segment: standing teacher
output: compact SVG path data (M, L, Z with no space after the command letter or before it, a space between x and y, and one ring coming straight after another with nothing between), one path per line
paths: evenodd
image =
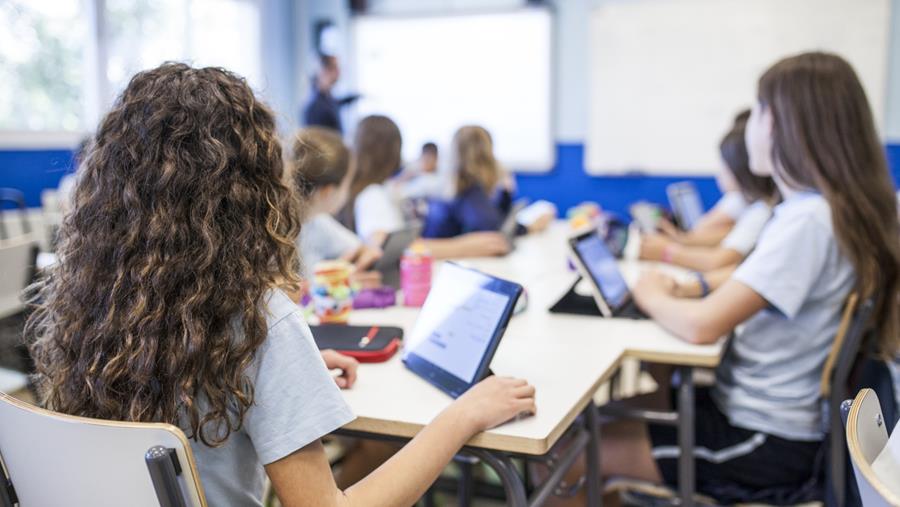
M340 115L341 107L350 104L359 98L359 94L353 94L339 99L333 98L332 91L340 76L340 69L338 60L334 55L321 54L319 69L313 80L313 92L311 100L304 108L302 122L305 126L319 126L329 128L343 133Z

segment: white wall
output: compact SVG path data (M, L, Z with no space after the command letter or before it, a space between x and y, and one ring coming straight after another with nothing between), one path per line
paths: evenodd
M556 41L554 58L555 78L554 87L555 129L557 142L579 143L584 141L587 132L588 70L589 26L590 12L593 6L601 4L605 0L550 0L550 4L556 13L554 36ZM329 17L348 34L350 17L346 0L297 0L298 12L297 25L300 36L298 73L304 76L298 83L308 88L308 77L313 67L310 59L313 23L317 17ZM525 4L523 0L369 0L371 13L434 13L480 9L492 10L514 8ZM900 142L900 0L892 0L891 42L885 130L884 135L889 142ZM343 53L348 81L352 82L352 55L345 53L350 46L349 41L344 46ZM302 98L307 96L308 89L303 87Z
M888 78L886 98L887 108L885 119L885 131L884 135L888 142L896 143L900 141L900 0L893 0L892 4Z

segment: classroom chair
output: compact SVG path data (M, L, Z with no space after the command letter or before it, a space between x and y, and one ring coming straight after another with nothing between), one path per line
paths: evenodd
M0 368L0 392L12 395L14 395L28 388L28 380L25 374L12 370L4 368Z
M22 235L26 235L32 233L32 228L28 218L28 213L24 196L22 192L16 189L10 188L0 188L0 203L11 203L17 211L19 216L18 219L12 219L10 210L3 208L0 214L0 239L5 240L15 238Z
M834 504L843 507L847 501L846 473L847 453L845 443L845 432L840 413L843 401L849 396L848 387L851 372L859 359L867 323L874 308L874 303L870 298L860 303L857 294L851 294L846 302L837 334L823 369L820 390L825 408L829 418L828 423L828 467L827 482L833 496Z
M189 442L179 428L168 424L115 422L69 416L37 408L0 392L0 507L56 506L83 507L103 505L126 505L136 507L207 507Z
M0 241L0 264L3 270L3 276L0 276L0 319L20 312L25 309L25 304L22 298L22 292L34 276L34 264L37 252L37 245L35 239L30 235L26 235L10 240Z
M887 423L883 417L877 393L870 389L864 389L859 392L854 400L847 400L840 409L846 422L846 440L861 500L864 507L884 507L889 506L900 507L900 463L892 453L888 452L880 456L888 442Z

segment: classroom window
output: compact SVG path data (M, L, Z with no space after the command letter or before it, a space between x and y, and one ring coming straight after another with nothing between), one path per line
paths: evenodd
M79 130L83 128L83 106L85 75L87 29L85 2L74 0L4 0L0 5L0 51L0 130Z
M136 72L156 66L165 61L184 61L196 66L222 66L245 77L257 89L262 83L261 57L260 8L258 0L1 0L0 5L0 123L0 131L89 131Z
M106 0L107 52L108 56L106 73L111 95L115 96L126 86L130 78L138 71L156 66L165 61L185 61L198 66L221 66L245 76L253 85L258 85L260 73L259 8L254 0Z

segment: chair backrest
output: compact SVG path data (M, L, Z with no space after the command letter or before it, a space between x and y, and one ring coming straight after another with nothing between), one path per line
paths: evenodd
M202 507L206 505L190 445L182 432L176 427L169 424L112 422L64 415L35 407L0 393L0 463L7 478L0 477L0 484L9 480L21 506L65 505L70 506L124 505L140 507ZM0 505L4 505L4 488L0 485Z
M7 241L0 241L0 265L3 269L4 275L0 277L0 318L17 313L26 307L22 299L22 292L28 283L33 271L33 265L35 258L36 240L30 235Z
M848 397L847 386L852 369L858 357L865 332L874 307L874 301L870 298L860 302L857 294L851 293L846 301L839 326L832 347L824 365L820 385L820 390L823 401L827 407L829 441L828 478L836 506L845 506L846 494L846 457L844 429L840 414L841 403Z
M877 395L872 389L862 389L850 405L846 426L846 439L863 507L900 506L900 476L885 477L877 473L873 463L887 444L888 436Z
M0 203L5 202L11 203L15 206L16 211L0 208L0 239L12 239L18 236L31 233L32 229L31 225L28 219L28 213L24 196L22 192L16 189L10 188L0 188Z

